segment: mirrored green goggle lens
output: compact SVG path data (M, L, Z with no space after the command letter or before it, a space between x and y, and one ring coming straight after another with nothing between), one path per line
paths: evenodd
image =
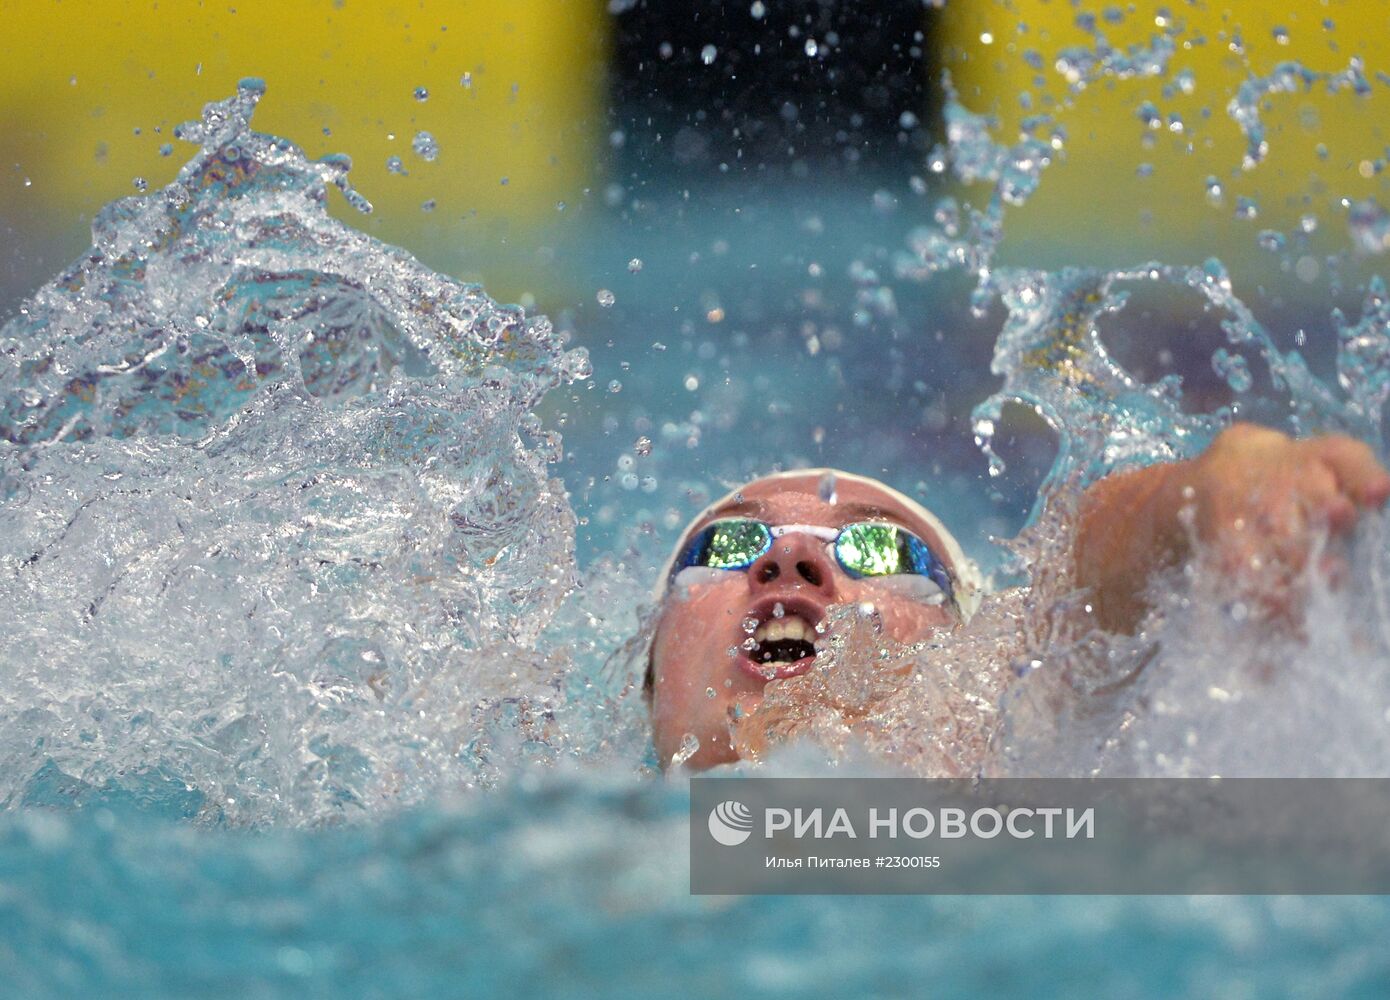
M877 576L918 572L907 542L912 536L893 525L870 523L848 525L841 533L836 545L836 554L842 565L851 572L863 576Z
M684 564L704 566L719 569L735 569L749 566L770 548L772 540L771 532L767 525L753 520L731 519L713 523L702 531L693 542Z
M872 577L911 574L927 577L934 581L949 598L952 593L952 583L948 572L923 541L907 530L892 524L877 522L862 522L841 527L833 543L835 555L842 568L852 577ZM677 563L677 569L697 566L725 570L745 570L769 551L773 543L773 529L765 523L754 519L730 518L711 523L696 534Z

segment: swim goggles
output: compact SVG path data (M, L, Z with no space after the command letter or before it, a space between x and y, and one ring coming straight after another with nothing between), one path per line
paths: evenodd
M878 521L855 522L838 528L807 525L772 525L757 519L736 517L714 520L695 533L676 559L672 576L690 567L705 567L720 570L746 570L771 549L775 539L791 533L805 533L824 541L842 569L852 578L916 575L932 581L948 603L955 607L953 580L947 567L918 536L896 524Z

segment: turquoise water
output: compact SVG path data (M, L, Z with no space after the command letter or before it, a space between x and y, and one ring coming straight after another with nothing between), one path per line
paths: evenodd
M6 893L0 914L5 978L14 996L616 996L688 995L847 996L1100 995L1116 997L1201 996L1382 996L1390 967L1381 942L1390 926L1390 911L1380 901L1357 898L992 898L768 897L737 900L689 896L685 852L686 792L655 783L561 775L445 807L426 807L362 829L249 833L196 829L129 812L10 815L0 824L0 862Z
M289 142L249 130L263 87L251 81L181 133L199 149L170 188L110 205L94 227L94 249L29 300L3 330L0 559L9 624L0 642L0 977L20 996L554 995L755 994L805 996L1095 992L1113 996L1383 994L1390 975L1383 947L1390 909L1378 899L1069 899L696 898L688 894L685 785L653 775L630 657L613 653L637 631L652 571L687 515L724 481L790 463L851 465L923 495L987 562L987 536L1017 530L1046 469L1059 487L1122 461L1191 454L1236 407L1273 407L1298 430L1341 428L1378 441L1387 315L1377 286L1358 291L1324 340L1295 353L1231 289L1220 266L1045 274L990 268L992 216L961 223L944 203L933 213L938 230L890 250L863 235L903 214L874 189L860 206L791 191L776 203L801 244L774 254L730 223L712 241L697 221L674 224L615 302L551 322L501 305L328 217L326 191L351 191L344 161L310 162ZM1038 599L998 607L936 656L967 695L971 670L1025 674L994 715L1007 751L992 765L1009 772L1384 774L1387 749L1386 551L1375 519L1353 546L1353 593L1317 592L1308 646L1270 645L1195 580L1175 585L1151 631L1165 652L1133 693L1098 704L1083 695L1144 650L1050 632ZM1099 346L1125 292L1178 310L1204 300L1223 351L1207 406ZM968 120L954 136L976 178L1021 200L1031 186ZM1062 429L1062 463L1037 420L1002 432L999 385ZM970 437L992 422L1008 468L995 474ZM1256 400L1231 348L1279 381ZM1271 655L1290 661L1277 683L1254 683L1251 664ZM711 270L672 264L671 245L699 246ZM788 766L822 773L838 750L819 747ZM1055 543L1044 518L1027 554L1036 561ZM1083 357L1071 381L1037 358ZM1319 665L1354 658L1362 667L1331 682ZM1017 669L1041 651L1072 670ZM903 719L932 717L910 698L890 706ZM594 317L628 339L585 336ZM807 284L812 263L832 277Z

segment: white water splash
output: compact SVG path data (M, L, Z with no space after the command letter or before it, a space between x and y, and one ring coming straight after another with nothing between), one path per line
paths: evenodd
M0 500L7 529L0 543L0 593L8 613L0 648L0 800L11 805L133 796L176 811L229 822L314 821L427 799L442 784L483 780L498 726L514 744L559 752L554 716L566 662L537 651L537 637L573 585L573 513L546 469L560 443L530 412L550 387L588 374L583 352L566 351L547 321L495 302L328 217L326 183L366 208L348 184L345 158L311 162L289 142L250 131L249 119L264 88L253 80L178 133L202 147L166 189L112 204L96 220L91 251L32 298L0 333Z

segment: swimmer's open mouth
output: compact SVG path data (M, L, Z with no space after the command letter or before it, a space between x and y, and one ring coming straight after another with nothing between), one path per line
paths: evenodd
M806 673L813 666L816 655L815 642L819 634L815 629L825 610L814 602L799 598L787 598L780 600L767 599L750 610L750 615L760 622L751 636L755 643L751 649L742 650L737 658L739 666L746 672L762 680L780 679Z

